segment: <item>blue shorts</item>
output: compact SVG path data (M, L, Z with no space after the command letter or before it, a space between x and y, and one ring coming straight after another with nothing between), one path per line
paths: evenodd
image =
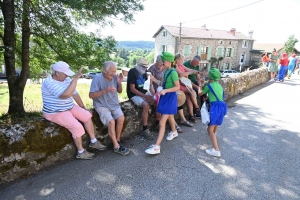
M209 122L208 126L216 125L218 126L222 124L224 117L227 113L227 106L225 102L223 101L219 101L215 102L211 102L210 111L210 124Z

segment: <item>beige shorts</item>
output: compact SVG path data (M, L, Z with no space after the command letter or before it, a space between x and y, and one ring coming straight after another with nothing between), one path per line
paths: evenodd
M107 126L112 119L116 120L117 119L121 116L124 115L121 109L122 108L118 108L115 110L111 110L105 107L99 107L95 108L95 109L99 115L99 117L102 123Z

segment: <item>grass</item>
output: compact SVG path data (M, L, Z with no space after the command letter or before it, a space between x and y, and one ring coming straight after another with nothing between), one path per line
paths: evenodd
M28 83L25 87L24 94L24 100L23 100L25 111L28 113L32 113L41 112L43 105L42 101L41 88L42 84L32 84ZM9 96L8 85L6 84L0 84L0 118L2 115L6 115L9 105ZM93 104L92 99L89 98L89 96L90 84L78 84L76 88L82 99L87 109L88 108L92 108ZM126 91L126 84L125 82L122 86L123 90L121 94L118 94L120 102L128 100L127 94Z

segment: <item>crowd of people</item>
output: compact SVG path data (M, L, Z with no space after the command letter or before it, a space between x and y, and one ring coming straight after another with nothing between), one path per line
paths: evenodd
M300 72L299 67L300 63L298 58L296 58L296 54L292 54L289 58L287 53L282 53L281 57L276 50L277 49L273 49L272 54L265 53L262 57L262 62L265 67L268 67L268 71L270 72L271 80L270 78L269 82L274 82L278 81L280 82L284 82L285 77L286 78L290 79L293 73L294 74L297 70L298 72L298 76Z
M221 77L221 73L217 68L213 68L208 72L200 72L200 64L201 58L197 55L183 63L184 56L180 54L174 55L168 52L164 52L156 58L156 62L149 67L147 59L142 58L139 59L136 66L129 70L127 78L127 86L126 91L129 99L137 106L142 108L142 119L141 135L147 139L154 139L148 126L148 112L152 104L156 109L156 119L155 126L158 133L156 142L144 151L148 154L159 154L166 129L167 121L171 130L167 135L166 140L170 141L177 137L179 133L183 132L179 125L191 127L201 118L200 108L204 102L210 103L210 122L208 125L207 131L212 142L213 148L207 149L206 153L219 158L221 154L217 141L216 134L217 129L222 123L223 119L227 112L227 107L224 101L224 92L218 81ZM89 147L94 149L105 150L106 148L95 136L93 123L91 118L92 114L87 110L76 89L78 79L82 76L81 69L75 74L66 62L59 61L51 66L52 72L43 83L42 87L43 107L43 114L46 119L67 128L71 133L78 152L75 158L82 159L93 159L95 155L82 147L82 136L86 131L90 138L90 142ZM118 93L122 93L122 85L123 77L122 73L117 74L117 67L115 62L108 61L103 64L103 70L101 74L96 75L93 79L90 87L89 96L93 101L94 108L98 114L101 122L108 127L108 133L113 145L113 151L122 155L126 155L130 153L130 149L122 145L121 140L122 131L125 118L118 99ZM183 102L179 103L179 99L184 99L188 110L188 119L185 118L183 110ZM180 117L178 124L175 120L174 115L178 113ZM209 75L210 80L206 83L203 77ZM202 100L199 106L197 100L199 97ZM184 95L184 98L179 98L179 95ZM150 83L147 88L147 82ZM74 75L73 79L69 78Z

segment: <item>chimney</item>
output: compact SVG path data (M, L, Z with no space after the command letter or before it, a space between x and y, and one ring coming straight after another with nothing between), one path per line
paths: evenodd
M201 29L206 29L206 24L205 24L203 25L202 25Z
M231 28L230 31L230 35L231 33L234 37L235 35L235 30L236 32L235 28Z
M248 32L250 38L252 39L253 33L254 31L252 29L250 32L249 30L249 34Z

